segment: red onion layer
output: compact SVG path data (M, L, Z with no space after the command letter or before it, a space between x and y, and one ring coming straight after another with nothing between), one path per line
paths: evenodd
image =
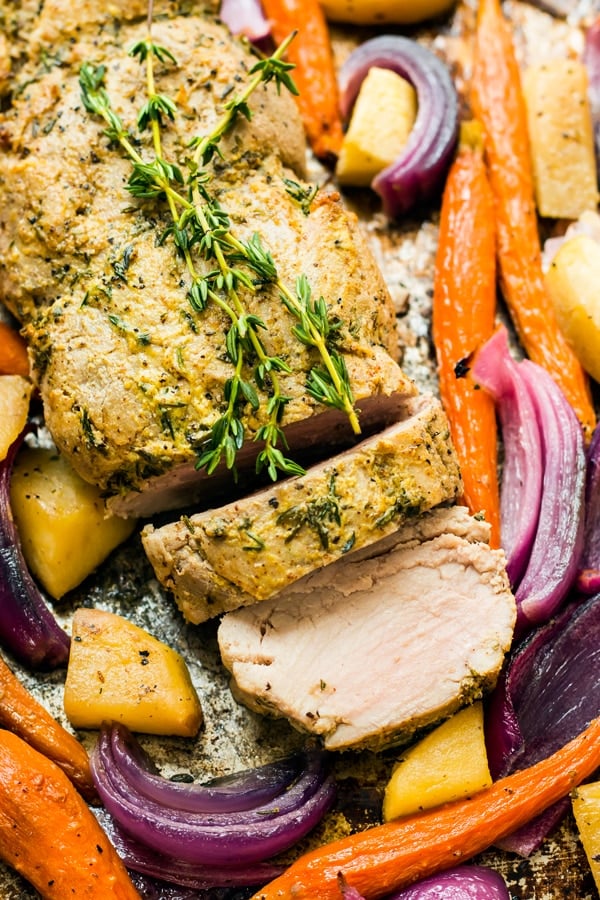
M417 92L418 106L417 118L406 145L399 158L378 174L372 183L372 188L381 196L385 213L393 218L409 211L420 203L429 201L441 188L455 149L458 132L458 101L456 89L446 66L434 53L415 41L399 35L380 35L359 45L342 65L339 76L342 114L348 117L363 81L371 67L375 66L392 70L410 82Z
M506 329L499 328L478 355L472 374L494 397L502 433L504 448L501 499L501 542L507 558L507 572L513 588L518 582L526 568L537 530L541 500L543 476L542 443L533 399L523 382L517 364L510 354Z
M118 768L128 780L136 793L169 808L196 813L219 813L244 811L275 801L302 773L302 768L306 761L302 753L260 767L213 780L208 784L189 784L173 782L159 775L150 759L129 731L121 725L114 724L110 735L111 751Z
M335 795L335 782L327 770L325 754L318 750L305 750L301 772L297 778L269 802L239 811L207 812L195 813L166 806L139 793L113 751L112 737L113 727L107 725L102 728L98 742L91 756L91 767L98 792L105 806L122 829L133 838L157 852L189 862L216 867L243 866L265 860L292 846L312 829L332 805Z
M241 866L231 865L209 865L187 861L177 857L161 853L141 843L126 833L105 809L94 809L95 814L127 868L144 876L151 897L152 884L150 879L157 881L157 898L163 900L165 893L169 896L174 893L179 896L192 899L202 895L214 900L214 888L234 888L262 885L279 876L286 867L268 862L260 862ZM180 892L173 891L173 885L179 886Z
M581 602L569 605L552 621L536 631L515 649L495 690L486 717L486 742L491 773L494 778L502 777L544 759L582 732L593 719L600 715L600 594ZM541 817L500 843L503 848L526 855L536 849L550 829L559 821L568 806L568 801L551 808Z
M566 596L576 577L583 546L584 526L586 462L583 435L572 407L547 371L528 360L524 360L521 365L522 375L535 401L542 442L544 461L543 489L538 527L527 569L516 591L517 605L525 622L535 624L548 621Z
M505 883L500 874L493 870L483 866L472 865L459 867L451 869L417 883L408 888L391 895L387 900L438 900L442 897L446 900L510 900L510 896Z
M261 3L257 0L221 0L219 17L234 35L243 34L252 42L258 42L265 39L270 33L270 26L264 15Z
M533 543L525 543L512 549L512 553L521 553L527 557L526 569L516 587L517 615L516 634L523 635L535 625L549 620L566 596L576 577L583 546L584 523L585 455L582 432L572 408L550 375L542 368L529 360L516 364L510 355L506 330L502 327L481 349L473 370L475 378L496 397L501 421L508 421L510 414L516 415L510 435L516 436L516 442L506 447L507 461L509 454L518 453L525 468L534 467L537 484L540 459L527 456L530 442L526 445L521 436L530 425L523 416L523 408L502 409L510 395L498 393L499 371L504 368L513 379L519 378L523 391L528 392L534 410L541 443L542 485L540 498L536 502L539 512ZM516 510L521 509L527 497L518 481L514 480L508 484L513 495L503 499L506 507ZM532 475L525 470L526 481Z
M27 668L43 670L54 669L67 663L71 639L59 625L31 576L23 555L20 541L10 507L10 479L15 458L25 435L21 435L12 445L6 458L0 464L0 643Z

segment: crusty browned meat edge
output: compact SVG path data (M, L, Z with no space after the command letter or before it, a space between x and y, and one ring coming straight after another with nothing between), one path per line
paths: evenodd
M112 508L121 513L149 513L195 499L188 482L199 479L194 463L212 424L223 409L223 385L233 370L225 352L226 319L212 303L202 315L193 312L187 300L187 273L170 240L158 247L156 238L170 222L162 206L134 199L123 189L132 168L122 152L103 135L104 125L83 109L77 77L82 61L106 64L106 85L115 107L133 132L136 113L145 101L143 69L126 51L145 34L145 3L68 3L63 0L46 0L38 17L28 3L11 14L11 4L1 6L13 52L12 100L0 119L0 294L9 308L25 324L48 425L59 448L83 477L117 496ZM406 397L417 391L398 366L394 312L388 291L353 216L344 211L337 195L324 192L307 217L286 191L283 178L303 179L306 143L292 97L262 85L251 100L253 119L239 124L222 144L225 161L217 157L212 165L214 191L229 213L235 234L246 240L257 230L274 257L283 281L292 287L300 273L308 276L315 298L322 294L343 323L340 342L363 421L372 429L392 422ZM164 129L164 155L183 163L189 140L214 126L233 87L245 82L253 56L211 16L169 15L157 4L153 37L175 54L177 67L157 66L157 89L176 99L179 111L175 124ZM281 379L283 393L291 397L284 418L292 450L352 438L345 417L316 404L305 389L307 372L319 360L291 335L292 319L283 309L276 288L264 287L243 301L268 324L264 339L268 352L282 356L294 371ZM251 440L265 419L264 404L258 414L245 413L247 466L259 447ZM14 36L14 20L28 15L27 42ZM149 135L140 135L142 152L150 156Z
M441 503L454 502L462 486L444 415L437 398L421 396L407 403L406 418L348 451L308 470L306 475L283 482L225 506L181 519L157 529L147 525L142 534L146 552L160 581L172 592L187 619L196 623L242 605L272 596L309 572L385 537L408 520Z
M434 510L361 554L346 557L292 585L275 598L224 615L217 636L223 661L231 673L234 696L257 711L287 718L294 727L320 737L329 750L368 748L373 750L409 741L415 732L446 717L494 686L511 641L515 618L515 604L506 575L503 552L489 549L489 525L468 515L463 507Z

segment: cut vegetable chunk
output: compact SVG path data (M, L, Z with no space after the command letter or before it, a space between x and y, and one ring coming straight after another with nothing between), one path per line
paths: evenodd
M456 0L407 0L354 0L322 0L321 4L328 19L355 24L368 24L381 26L383 24L405 24L421 22L446 13L454 6Z
M409 81L391 70L374 66L369 71L361 86L339 156L336 173L341 184L368 186L376 175L395 160L403 148L415 123L417 111L417 95L414 87Z
M600 781L579 786L574 793L572 799L573 811L582 842L597 887L600 891Z
M579 234L564 242L553 259L546 276L546 281L560 326L584 368L596 381L600 381L600 264L600 243L589 235Z
M578 61L565 59L532 66L524 73L523 86L526 105L537 209L542 216L575 219L587 210L595 209L598 201L595 152L591 110L587 94L588 80L585 66Z
M108 556L110 552L131 534L135 526L135 520L121 518L108 514L100 490L84 481L72 468L69 462L54 451L46 448L29 448L22 451L15 462L11 482L11 505L21 540L24 555L30 570L52 597L59 598L82 582Z
M124 618L102 610L81 608L76 611L73 620L73 637L65 687L64 709L72 725L77 728L99 728L104 721L115 720L138 732L189 737L196 735L202 721L202 710L185 662L179 653Z
M7 457L9 449L22 432L26 424L32 387L31 383L25 378L19 375L0 376L0 461Z
M396 766L386 787L383 806L383 818L387 821L475 793L491 784L483 730L483 710L481 702L476 702L460 711L440 725L407 751Z

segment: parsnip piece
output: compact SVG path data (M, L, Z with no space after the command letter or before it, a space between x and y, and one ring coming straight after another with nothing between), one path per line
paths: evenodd
M0 380L0 461L5 459L11 446L17 438L25 426L27 419L32 388L31 382L19 375L1 375Z
M368 186L378 172L394 161L402 150L414 125L417 112L417 95L413 86L406 80L391 70L372 66L363 82L356 101L348 129L344 139L338 160L336 174L340 183L345 185Z
M600 892L600 781L581 785L575 790L572 799L572 807L580 837L597 887Z
M24 448L15 461L11 483L11 505L26 561L32 573L52 597L59 598L82 582L112 551L132 533L136 522L107 514L100 491L80 478L65 459L52 450L44 448Z
M600 381L600 243L588 235L580 234L565 241L556 254L546 275L548 290L555 308L559 325L583 366L596 381Z
M383 808L383 817L387 821L459 798L468 796L489 786L491 782L483 731L483 711L481 702L477 702L462 709L427 735L419 742L408 749L396 766L385 789Z
M328 19L332 21L348 22L354 24L372 24L380 26L386 24L405 24L421 22L446 13L455 5L456 0L322 0L321 4Z
M580 62L572 60L553 60L549 63L532 66L524 72L523 87L527 110L537 208L540 214L546 217L575 219L585 211L595 209L598 202L598 193L592 119L588 95L588 82L586 69Z
M71 649L64 692L64 710L74 728L99 728L103 721L112 720L125 724L131 731L189 737L195 736L203 720L201 705L185 662L179 653L121 616L103 610L79 608L74 614Z

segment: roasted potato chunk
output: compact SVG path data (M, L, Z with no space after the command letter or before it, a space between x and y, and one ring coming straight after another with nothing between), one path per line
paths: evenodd
M184 659L178 652L121 616L103 610L79 608L74 614L71 651L68 665L64 697L65 713L75 728L99 728L104 720L120 722L133 731L154 734L193 737L197 732L203 719L201 706Z

